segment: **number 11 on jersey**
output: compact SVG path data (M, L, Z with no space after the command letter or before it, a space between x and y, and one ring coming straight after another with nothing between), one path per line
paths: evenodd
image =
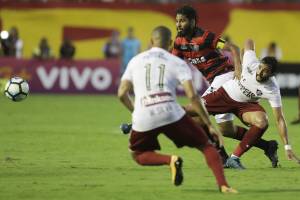
M165 65L164 64L160 64L158 68L159 68L159 74L158 85L160 90L163 90L164 84L163 82L164 80ZM151 91L151 81L150 83L151 77L150 79L151 71L151 64L147 64L145 65L146 73L145 79L146 81L146 89L149 91Z

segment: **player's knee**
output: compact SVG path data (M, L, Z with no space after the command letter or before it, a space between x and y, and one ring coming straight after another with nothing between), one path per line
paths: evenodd
M144 165L144 160L143 162L144 158L143 160L143 154L140 152L132 152L132 154L131 154L133 159L136 163L140 165Z
M262 116L255 118L255 120L254 125L259 128L263 129L267 129L268 125L268 120L267 116Z

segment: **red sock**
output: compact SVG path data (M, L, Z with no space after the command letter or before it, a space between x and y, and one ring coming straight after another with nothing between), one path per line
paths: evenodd
M259 128L255 126L251 126L249 130L246 133L242 139L240 143L233 153L234 155L239 157L244 153L250 149L253 145L254 144L260 139L264 132L265 132L266 128L264 129Z
M171 161L171 156L167 155L160 154L153 151L148 151L144 152L134 152L133 157L133 158L138 164L143 165L151 166L164 165L169 165Z
M219 187L223 185L228 186L227 182L226 181L223 168L221 159L216 149L210 144L207 144L202 150L202 151L205 156L206 161L208 165L211 169L217 181L217 183Z

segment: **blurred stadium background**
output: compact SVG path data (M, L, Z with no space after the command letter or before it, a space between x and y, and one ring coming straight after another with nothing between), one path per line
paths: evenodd
M121 106L115 96L119 80L121 57L106 58L103 49L114 33L118 31L120 42L126 37L128 28L132 26L136 38L140 41L142 51L149 48L149 34L155 26L163 24L171 29L175 38L176 32L174 14L177 7L187 3L192 5L199 11L199 25L230 39L241 47L248 37L255 39L258 56L270 43L275 42L283 52L277 77L284 96L284 106L288 123L299 114L297 98L300 81L300 56L299 52L300 40L300 0L131 0L0 0L0 28L1 34L0 57L0 85L13 76L19 76L28 80L32 91L28 99L20 103L12 103L2 95L0 101L0 199L145 199L192 199L201 197L207 199L228 199L216 193L213 180L203 161L198 164L198 155L187 150L175 152L184 155L186 161L185 166L187 175L186 184L180 189L172 187L168 181L169 175L164 168L141 168L131 161L127 148L127 137L120 134L119 123L130 120L129 114ZM243 161L248 168L245 172L226 171L232 185L240 189L242 194L231 199L298 199L300 194L299 166L294 163L286 161L282 144L279 152L282 168L271 169L268 161L257 149L247 153ZM12 27L16 28L23 47L21 53L17 55L16 49L11 53L6 52L5 44ZM62 59L60 55L60 47L66 37L72 42L76 50L72 58ZM42 38L46 38L51 49L51 56L44 58L34 56ZM300 153L299 141L299 125L289 126L291 140L296 152ZM270 127L265 137L279 140L273 118L270 113ZM165 152L174 152L174 146L162 137ZM198 89L203 90L206 86L200 75L195 73ZM235 143L231 140L225 140L230 150ZM268 105L264 102L264 106L269 111ZM183 97L181 102L187 102Z
M285 95L297 95L297 89L300 83L300 71L296 64L300 62L300 58L298 48L300 44L299 36L300 32L299 24L300 20L300 3L296 1L231 0L227 1L200 1L158 0L154 1L130 0L66 0L62 1L56 0L0 0L0 30L9 30L14 26L18 31L19 37L23 42L22 55L16 56L22 59L14 59L14 55L0 57L0 77L9 77L13 75L20 75L29 80L32 92L69 93L114 93L118 82L120 59L105 59L103 48L106 43L114 32L118 32L120 41L126 37L128 27L133 27L136 38L141 41L141 51L149 48L149 35L154 26L163 24L171 28L175 38L176 34L174 16L175 9L184 3L191 3L199 12L199 22L201 26L231 39L235 43L242 46L244 40L250 37L255 40L258 56L270 42L275 42L282 52L280 72L277 77ZM51 49L51 59L32 59L34 52L42 38L46 38ZM60 59L59 50L64 38L71 40L76 50L74 57L70 60Z

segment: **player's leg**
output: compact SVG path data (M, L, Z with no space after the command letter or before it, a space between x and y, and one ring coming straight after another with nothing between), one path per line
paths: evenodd
M193 120L204 129L205 135L206 133L209 139L210 139L212 143L214 143L217 150L222 159L223 165L225 166L226 161L228 158L229 157L224 146L222 146L220 147L214 139L209 132L208 128L204 123L198 116L197 113L195 113L191 105L188 105L184 107L184 108L189 116L194 118L193 119Z
M241 115L244 122L250 125L250 127L241 141L233 152L230 159L228 159L227 164L229 167L233 168L242 169L244 168L241 164L239 159L243 154L249 150L258 139L262 137L268 126L268 121L266 113L262 111L254 111L252 112L246 112Z
M212 171L217 181L218 185L223 193L224 188L228 188L230 189L225 178L222 163L219 155L217 151L213 146L213 145L208 142L208 138L201 127L196 124L189 116L185 116L176 123L170 125L165 128L164 133L168 138L174 142L176 146L180 148L180 147L187 146L196 148L201 151L204 155L207 163L209 167ZM234 193L235 189L228 193Z
M183 180L182 165L183 162L181 158L175 155L170 155L162 154L155 151L160 150L160 146L157 137L161 131L160 129L155 129L150 131L144 132L138 132L134 130L131 131L130 140L129 139L131 152L133 158L139 165L146 166L150 166L169 165L171 170L172 180L173 184L177 186L182 184Z
M235 139L241 141L244 137L248 130L248 129L245 128L240 126L235 126L233 123L233 118L232 114L224 114L216 115L215 117L217 122L219 126L219 129L224 136L230 138ZM253 145L253 146L263 150L265 155L270 159L273 168L276 168L278 163L278 158L277 153L278 145L277 141L273 140L268 141L263 139L264 138L259 138Z

